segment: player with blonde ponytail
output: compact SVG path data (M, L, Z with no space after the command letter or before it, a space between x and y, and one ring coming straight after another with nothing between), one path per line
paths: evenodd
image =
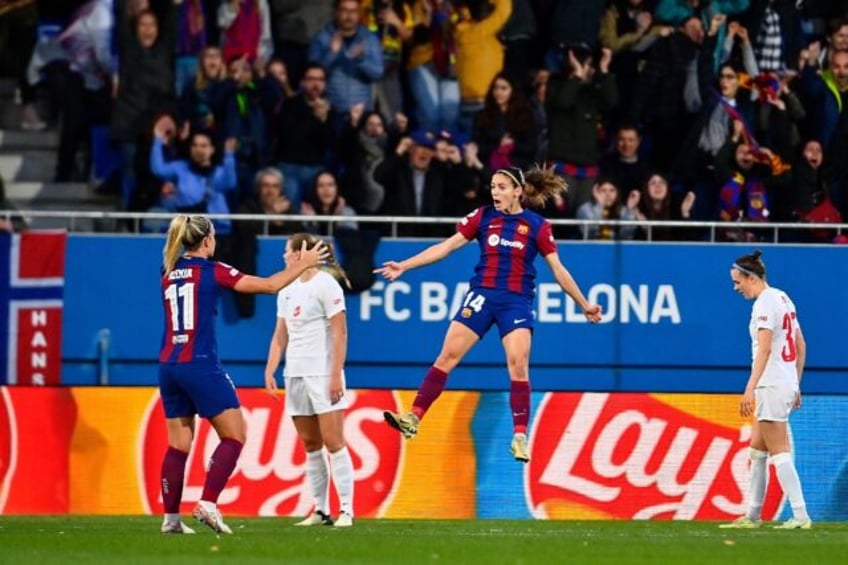
M353 526L353 464L344 440L344 411L349 404L343 371L347 347L347 331L344 293L339 283L350 284L344 271L330 251L323 265L306 271L292 284L279 292L277 306L277 322L270 342L265 374L266 390L276 397L277 385L275 374L285 353L285 412L291 416L307 455L306 472L314 500L314 511L297 526L328 525L342 527ZM296 260L305 250L321 244L321 240L309 233L297 233L288 240L285 250L286 263ZM328 488L331 474L340 502L340 514L334 523L330 516ZM324 447L331 461L328 468Z
M233 267L213 260L216 244L214 226L208 217L180 215L171 221L163 250L163 266L160 284L164 310L164 332L159 361L159 388L166 419L168 446L161 469L161 490L165 513L161 533L190 534L195 532L181 521L180 506L186 463L193 439L196 415L207 418L221 440L210 460L200 501L193 511L194 517L218 533L231 534L217 507L217 500L235 466L245 440L245 425L235 388L218 357L215 324L218 300L222 287L245 293L275 293L327 257L328 251L321 241L307 248L305 242L295 258L287 263L287 268L268 277L245 275Z

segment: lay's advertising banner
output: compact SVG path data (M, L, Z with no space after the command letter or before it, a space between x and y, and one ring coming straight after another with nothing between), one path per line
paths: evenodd
M530 439L531 461L525 465L515 462L507 451L512 432L508 394L497 392L445 392L427 415L416 439L405 440L382 421L382 410L398 410L410 404L415 393L356 389L346 417L345 436L355 468L355 505L357 516L379 518L434 518L641 519L726 520L744 512L747 487L749 425L737 415L739 395L612 393L534 393ZM154 388L54 388L0 387L0 514L159 514L162 510L159 492L159 470L167 442L161 403ZM236 516L301 516L309 513L311 502L305 474L305 455L281 400L256 389L239 390L247 426L247 440L236 470L218 501L224 514ZM795 456L809 510L815 520L848 520L848 447L843 440L848 430L848 398L809 395L791 421ZM189 512L201 494L207 461L219 441L205 420L200 422L187 466L182 512ZM766 519L786 517L788 510L772 471L763 512ZM828 434L821 434L821 422L829 422Z

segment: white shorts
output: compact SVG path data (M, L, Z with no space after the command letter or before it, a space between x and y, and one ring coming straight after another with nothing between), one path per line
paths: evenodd
M339 402L332 404L329 393L330 381L330 375L322 376L296 377L284 377L286 390L285 399L285 411L288 416L309 416L347 409L349 404L344 375L342 375L342 382L345 393Z
M787 422L796 396L796 389L787 387L761 387L755 389L754 393L756 406L755 415L757 421L770 421Z

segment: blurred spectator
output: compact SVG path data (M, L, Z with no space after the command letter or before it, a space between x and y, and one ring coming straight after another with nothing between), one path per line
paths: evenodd
M600 19L607 3L594 0L559 0L547 4L554 6L551 12L543 14L550 26L550 34L549 47L545 55L545 65L547 69L556 74L569 72L568 51L579 46L586 46L591 52L597 47L600 25Z
M807 59L809 62L815 60L820 68L824 69L828 68L830 53L834 51L843 51L848 50L848 7L845 12L838 17L833 18L828 21L827 28L827 42L826 46L822 47L821 42L817 40L811 43L807 48L809 53Z
M429 131L452 130L456 128L459 115L459 86L456 76L456 44L454 29L458 16L455 7L456 2L449 0L438 2L431 0L413 0L413 34L407 62L407 76L415 110L414 116L417 127Z
M448 178L452 179L451 186L455 191L447 195L449 201L447 214L453 216L464 216L482 204L481 189L484 182L477 168L472 165L463 157L463 138L459 136L453 136L446 132L442 132L436 140L434 150L434 159L444 166ZM466 154L468 153L468 148L474 145L473 153L476 160L476 144L465 144Z
M62 118L56 168L54 180L58 182L88 181L91 157L95 149L90 141L91 126L108 123L111 104L111 76L113 68L113 59L110 49L112 28L114 23L111 0L92 0L75 12L69 24L58 37L58 42L67 57L67 64L55 64L51 68L53 88L59 89L58 101ZM89 148L84 170L76 170L78 152L82 143Z
M749 91L740 89L740 75L732 65L724 64L719 68L718 91L713 82L703 89L702 96L706 97L701 105L705 121L700 131L698 139L698 147L709 155L710 159L714 158L725 144L731 132L731 120L741 120L751 132L755 123L755 109ZM704 48L702 55L708 51ZM705 46L712 45L705 42Z
M572 211L590 200L593 185L598 175L598 167L601 157L601 147L599 132L603 112L617 105L618 97L614 79L608 72L612 55L609 49L603 48L597 72L591 54L585 49L568 51L570 70L568 76L552 74L547 87L546 103L549 137L548 161L555 167L556 171L565 177L569 187L569 204Z
M536 123L531 106L520 87L514 80L504 73L497 73L486 95L483 109L474 116L472 139L479 145L479 158L493 170L515 166L525 170L535 162L538 137Z
M727 58L723 55L723 47L727 30L726 22L729 16L741 14L748 8L750 0L660 0L655 11L656 20L676 27L682 25L688 18L695 17L700 19L704 30L714 29L713 33L716 37L716 41L710 46L709 58L705 59L711 63L711 71L716 73L718 65Z
M812 136L821 141L827 152L830 142L840 125L848 100L848 51L832 51L829 56L830 60L829 68L819 73L813 65L814 61L809 51L804 51L801 60L800 90L806 108L812 110Z
M821 201L828 196L826 190L824 179L821 173L824 159L824 153L822 145L818 140L811 139L804 144L792 168L794 192L791 202L791 206L798 216L802 217Z
M582 220L591 220L595 222L581 227L584 239L619 240L629 240L634 238L636 227L631 225L619 226L601 223L602 220L635 220L637 217L640 194L638 190L629 192L626 203L622 205L618 188L612 178L599 178L592 188L591 200L584 203L577 209L576 218Z
M775 205L773 195L782 192L780 184L791 182L791 176L785 172L776 176L768 166L757 162L751 146L744 142L737 142L731 138L716 158L716 175L719 182L718 220L728 222L744 221L749 222L764 222L773 221ZM721 238L731 241L756 241L760 236L756 230L748 228L723 230ZM771 153L767 148L757 148L760 152Z
M689 191L684 194L670 190L667 179L661 173L655 173L650 175L643 186L638 209L636 219L646 221L677 221L690 219L691 213L696 197L695 192ZM684 239L686 232L683 228L675 227L649 226L651 227L639 227L637 238L655 241L667 241Z
M455 28L456 54L456 70L460 94L460 109L458 131L467 134L471 132L474 115L483 107L486 94L496 75L502 71L504 62L504 48L498 37L511 12L513 0L490 0L495 9L486 14L489 1L481 2L460 2L464 6L460 11L460 19Z
M751 0L750 6L742 22L748 30L751 36L758 67L761 72L780 72L797 67L798 55L802 47L802 34L798 9L796 0Z
M208 46L215 43L208 29L213 26L213 20L208 17L203 0L178 0L178 4L176 57L175 64L175 90L178 96L181 95L186 85L196 78L198 70L198 63ZM207 2L207 6L212 4Z
M349 116L350 109L357 104L363 103L366 109L373 109L373 86L383 76L383 64L382 49L378 39L364 26L359 23L359 0L337 0L333 22L329 23L312 38L309 48L309 59L320 64L327 72L327 94L333 114L333 131L340 132Z
M794 217L803 222L816 223L841 223L843 217L833 204L829 195L825 177L823 173L823 153L821 145L817 140L809 140L804 144L803 149L793 166L792 173L793 180L792 185L794 192L790 205ZM803 241L825 242L832 241L836 233L830 230L805 230L799 233Z
M534 72L532 82L532 93L530 97L530 102L536 124L537 138L537 149L535 159L536 162L540 163L544 162L548 154L548 137L547 114L545 108L545 102L547 95L547 86L550 76L550 71L543 69L539 69Z
M264 75L259 82L260 98L262 102L263 110L267 122L271 125L270 140L272 148L276 147L279 136L288 133L276 130L273 126L278 120L284 104L287 100L297 95L296 90L292 87L287 69L284 62L277 57L273 57L266 66Z
M704 29L699 17L690 17L673 33L657 40L651 49L645 66L635 90L630 113L630 121L643 126L649 136L654 164L662 171L669 171L676 156L696 116L696 109L688 108L684 100L684 90L690 70L690 66L694 65L704 39Z
M308 51L311 38L323 27L332 20L335 0L268 0L272 16L272 34L274 41L274 52L285 64L289 74L289 79L292 84L299 84L308 62Z
M325 98L326 76L324 69L316 64L309 64L302 79L299 93L284 104L274 129L283 134L278 137L274 159L286 180L285 187L286 194L295 210L299 209L306 192L317 174L324 168L332 142L332 132L329 120L330 102Z
M128 204L135 186L134 163L137 143L140 135L145 133L154 116L166 112L172 112L176 105L174 86L174 58L176 37L174 4L168 2L164 25L160 28L159 20L153 12L145 10L146 0L130 0L126 2L116 2L116 28L119 64L118 82L113 86L117 92L112 112L111 131L112 138L120 144L123 179L122 193L124 207Z
M387 189L381 212L385 215L394 216L411 216L438 217L448 215L450 202L449 195L456 193L443 165L434 159L434 153L436 138L434 134L417 129L408 137L401 140L394 153L387 155L374 171L374 179ZM445 226L435 225L400 224L398 228L398 235L425 237L446 233Z
M479 147L475 142L463 143L458 140L450 142L461 148L463 168L469 174L468 180L460 179L459 190L459 209L454 215L464 215L479 206L491 202L489 183L492 172L479 158ZM441 148L437 144L437 159ZM441 161L447 158L440 158Z
M210 135L200 131L191 133L189 159L166 162L163 156L163 147L167 139L165 122L160 120L155 127L153 144L150 156L150 170L160 178L173 183L172 188L162 195L161 206L172 212L195 214L229 214L230 210L225 194L235 189L237 185L235 154L236 139L228 139L226 143L223 164L217 166L213 161L215 150L213 140ZM216 235L228 235L231 230L231 221L227 219L214 219Z
M278 216L300 213L292 207L291 202L286 196L284 188L285 180L284 176L275 167L265 167L256 173L254 181L254 196L243 201L238 210L238 214L264 214ZM255 235L262 233L269 235L287 235L302 231L303 227L300 222L276 217L265 222L241 221L234 223L234 228L243 233L249 230Z
M340 193L337 178L331 171L324 170L315 176L313 184L301 206L300 213L304 215L315 216L344 216L352 219L348 220L329 222L304 220L304 227L306 231L318 235L325 236L340 230L358 230L358 223L353 219L356 215L355 211L348 205Z
M756 122L754 128L755 137L771 149L784 160L790 161L796 153L801 139L801 128L806 121L807 113L796 93L791 89L791 85L796 84L793 73L786 73L781 76L772 75L759 75L753 79L754 85L753 93L757 95ZM765 88L759 87L756 83L767 84Z
M203 49L200 56L200 62L193 80L186 84L179 99L178 112L180 123L188 122L192 130L200 130L217 131L223 126L216 121L216 114L223 114L222 103L222 96L224 92L223 82L226 77L226 71L222 57L221 49L211 46Z
M605 176L614 178L623 192L628 194L633 190L639 190L644 186L653 168L648 159L640 155L641 137L635 125L629 124L622 124L615 135L615 151L603 159L600 166L600 173Z
M272 56L274 48L271 35L270 16L267 0L221 0L218 12L218 24L221 30L221 44L225 61L241 58L246 58L252 64L256 64L260 71Z
M338 153L343 156L343 169L342 192L348 202L356 210L366 214L376 214L381 207L385 194L384 187L373 178L374 169L383 159L386 152L394 149L399 137L405 134L408 123L406 116L399 113L391 127L387 126L381 114L375 111L365 112L362 104L351 108L350 119L343 133Z
M46 128L46 124L41 118L37 109L37 99L35 87L27 79L27 68L37 40L38 9L36 0L1 0L0 5L0 44L3 48L3 62L11 65L19 89L20 101L23 106L21 128L27 130L42 130Z
M377 106L386 121L391 120L396 113L403 110L403 99L400 73L405 43L411 39L413 34L412 12L407 0L364 0L361 7L363 11L363 23L379 38L382 48L384 67L383 76L377 84L376 95Z
M653 25L653 16L643 0L613 0L601 18L599 39L601 46L610 49L613 54L613 61L609 71L615 76L620 102L616 109L618 119L628 115L630 102L639 77L640 68L644 63L647 51L660 36L670 34L674 29L668 26Z
M225 84L225 92L222 96L223 114L223 131L225 136L236 140L236 158L239 193L231 196L231 202L235 208L236 201L251 194L254 175L258 168L267 164L270 160L268 132L268 127L263 109L261 95L254 79L254 69L246 57L241 57L230 62L228 66L229 79Z
M170 114L164 114L156 117L147 129L146 134L139 137L138 146L132 166L135 178L135 187L126 208L129 211L146 211L157 205L163 193L170 194L173 190L173 182L169 180L164 180L153 173L150 168L150 157L156 136L153 131L158 131L162 141L162 157L165 163L179 159L186 150L189 142L190 128L186 122L181 128ZM153 231L159 231L159 227L154 220L148 227Z
M528 69L536 68L535 59L537 28L536 17L530 0L512 0L512 11L507 21L500 32L499 37L504 46L504 55L503 72L517 82L520 88L526 88Z

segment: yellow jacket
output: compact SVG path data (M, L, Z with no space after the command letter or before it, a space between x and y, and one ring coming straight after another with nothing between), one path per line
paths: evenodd
M456 67L462 101L483 101L491 83L496 75L503 69L504 48L497 36L512 13L512 0L492 0L494 11L480 22L465 20L457 24L455 34L457 51L456 58Z

